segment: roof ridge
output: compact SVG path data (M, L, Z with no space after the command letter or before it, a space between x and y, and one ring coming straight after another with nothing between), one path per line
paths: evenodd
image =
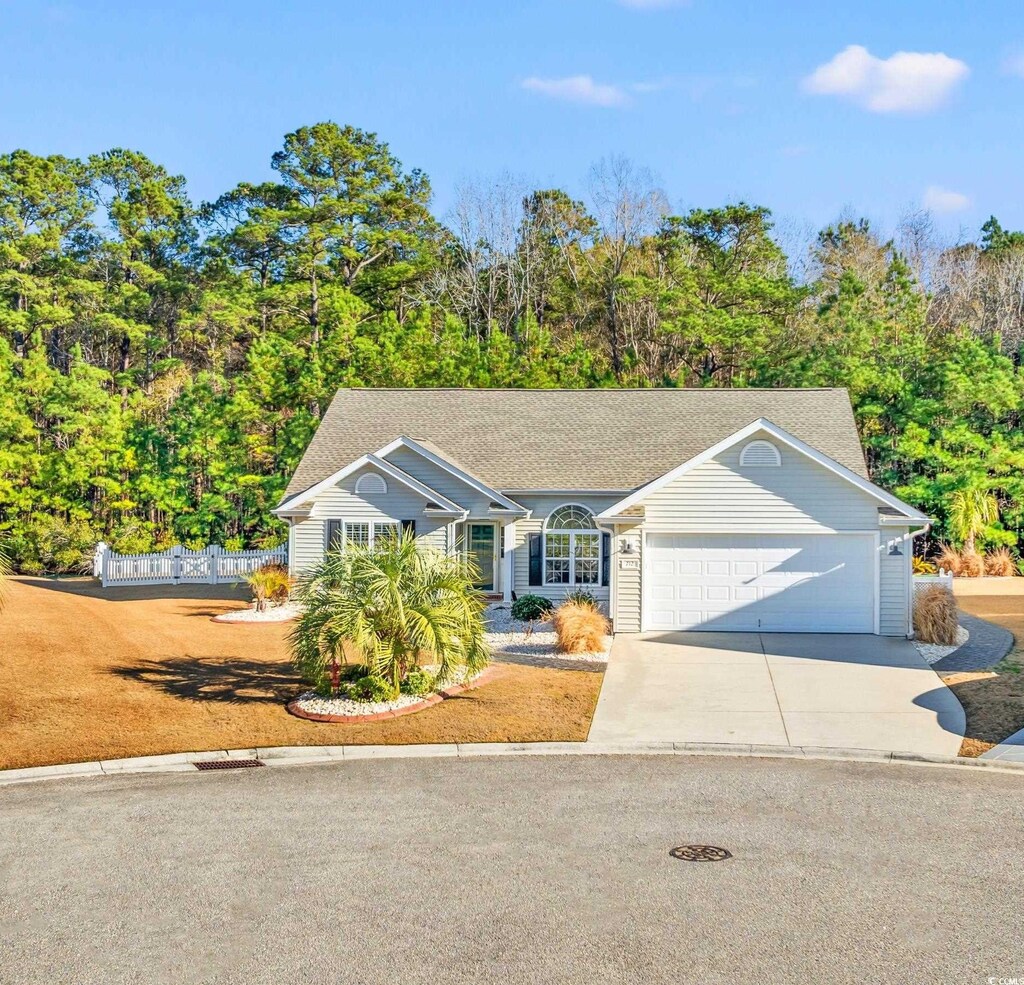
M514 387L341 387L335 393L354 392L368 392L413 393L432 392L475 393L493 392L502 393L526 392L531 393L652 393L699 393L703 394L720 393L761 393L848 392L848 387L831 387L627 387L592 387L570 388Z

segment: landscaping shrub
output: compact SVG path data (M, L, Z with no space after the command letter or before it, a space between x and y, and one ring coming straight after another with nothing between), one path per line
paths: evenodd
M433 674L421 669L415 669L408 672L400 687L401 692L410 695L423 695L431 693L436 688L436 679Z
M377 676L369 675L354 681L348 688L349 696L358 700L374 702L384 702L394 700L398 695L398 691L391 682Z
M513 618L520 621L531 622L545 618L549 615L553 607L551 600L534 594L527 594L518 598L512 603L510 612Z
M597 602L596 598L591 592L581 589L576 589L566 594L564 602L574 603L584 605L596 606Z
M1004 546L989 553L984 559L985 571L987 575L999 577L1014 577L1018 572L1017 562L1008 548Z
M597 652L604 649L604 639L610 632L610 622L593 603L565 602L556 609L553 616L553 622L558 641L558 649L562 652L570 654Z
M292 587L292 581L285 566L275 562L261 566L245 578L251 590L253 601L257 610L261 612L265 611L268 602L282 603L287 600Z
M930 585L916 592L914 601L913 622L916 638L922 642L944 645L952 645L956 642L958 626L958 618L956 602L952 592L940 585Z
M914 556L912 560L913 574L918 575L935 575L937 571L936 565L920 557Z
M936 562L939 569L947 572L958 578L962 573L963 565L961 553L948 545L940 545L940 549L936 558Z
M961 565L960 576L973 578L985 575L985 564L983 556L975 551L964 550L960 555Z

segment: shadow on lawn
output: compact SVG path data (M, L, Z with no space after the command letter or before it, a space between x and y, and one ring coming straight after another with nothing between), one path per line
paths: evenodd
M217 585L193 584L117 587L103 588L95 579L79 576L55 577L34 577L18 576L14 580L31 587L89 598L112 602L127 602L169 599L175 600L248 601L250 597L249 588L243 583L225 583Z
M202 657L185 656L143 661L131 665L111 668L111 673L122 678L136 681L156 688L169 695L187 700L220 702L236 704L279 704L296 696L302 688L302 680L288 665L234 658Z

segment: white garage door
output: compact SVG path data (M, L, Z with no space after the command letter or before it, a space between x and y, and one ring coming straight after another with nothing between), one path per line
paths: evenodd
M871 535L688 535L649 534L644 552L644 629L649 630L676 630L874 633L875 583L875 537Z

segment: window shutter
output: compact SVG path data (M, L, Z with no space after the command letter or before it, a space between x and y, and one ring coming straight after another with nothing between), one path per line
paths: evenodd
M327 550L332 551L340 551L343 547L343 532L341 520L327 520Z
M543 584L542 534L537 533L533 533L529 535L529 586L538 586Z
M407 534L414 537L416 532L416 523L415 519L401 520L401 528L403 536Z
M611 539L610 533L603 532L601 538L601 586L608 586L610 582Z

